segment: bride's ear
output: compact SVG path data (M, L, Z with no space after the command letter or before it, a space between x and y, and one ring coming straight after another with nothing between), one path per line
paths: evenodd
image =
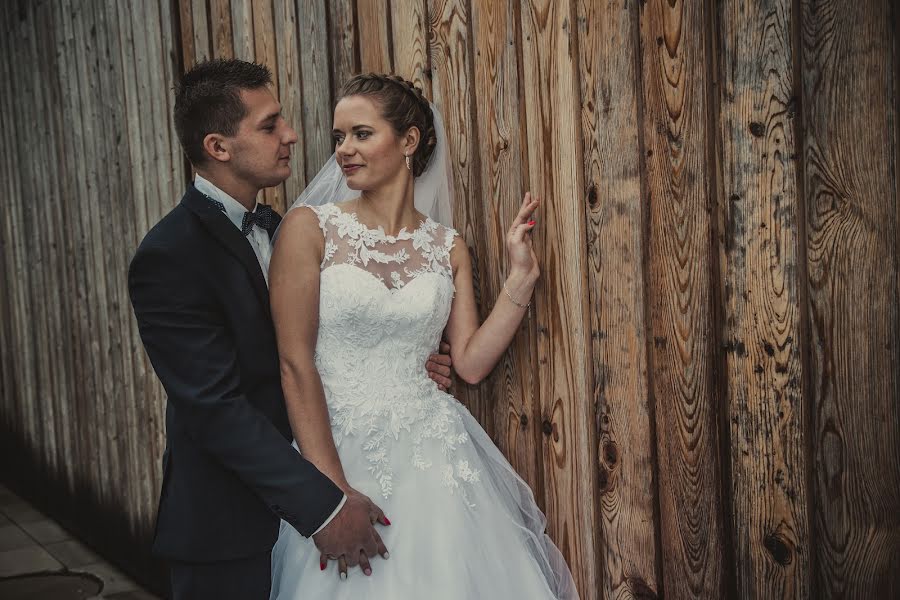
M229 145L225 137L218 133L210 133L205 136L202 143L205 153L214 160L221 162L226 162L230 160L230 156Z
M411 126L402 137L403 147L403 153L412 156L415 152L419 144L421 137L420 130L415 126Z

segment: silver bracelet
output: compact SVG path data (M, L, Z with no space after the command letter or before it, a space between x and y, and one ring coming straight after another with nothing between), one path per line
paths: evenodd
M521 308L525 308L526 309L530 307L530 300L527 304L523 304L518 301L512 296L507 287L504 281L503 289L510 301L517 306Z

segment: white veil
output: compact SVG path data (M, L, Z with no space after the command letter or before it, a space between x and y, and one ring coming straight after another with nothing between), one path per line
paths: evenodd
M424 172L414 181L414 200L416 209L436 221L448 227L452 227L452 199L453 195L448 146L443 120L439 110L432 103L436 141L435 147ZM328 160L290 208L290 210L302 205L317 206L329 203L345 201L358 196L360 192L350 189L347 185L341 169L338 165L334 153Z

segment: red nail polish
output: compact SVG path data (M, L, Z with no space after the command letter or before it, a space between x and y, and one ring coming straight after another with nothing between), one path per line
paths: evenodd
M527 223L528 225L532 225L536 224L536 221L534 220L532 220Z
M326 566L326 564L324 563L320 563L320 570L325 570Z
M385 516L384 519L385 524L387 525L391 525L391 523L389 519Z

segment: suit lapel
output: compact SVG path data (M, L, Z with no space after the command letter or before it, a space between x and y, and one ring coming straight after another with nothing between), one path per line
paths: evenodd
M255 254L247 239L222 212L203 194L191 184L182 200L182 204L196 215L201 222L217 241L222 245L244 266L250 277L254 289L259 299L268 311L269 305L269 294L265 279Z

